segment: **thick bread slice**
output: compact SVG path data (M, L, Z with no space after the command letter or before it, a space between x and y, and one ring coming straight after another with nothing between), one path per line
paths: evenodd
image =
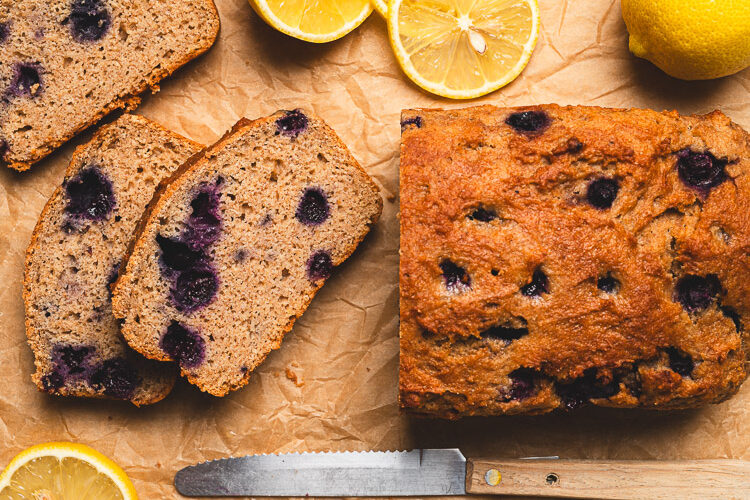
M0 162L24 171L76 134L116 108L134 109L139 103L138 94L149 88L156 92L160 80L210 48L217 36L220 24L218 14L212 0L185 0L163 1L141 0L0 0Z
M283 336L304 311L333 268L341 263L353 252L380 215L382 204L378 189L335 134L322 120L296 109L253 121L241 120L224 138L183 165L173 177L162 185L141 222L122 273L114 288L113 311L123 322L122 330L129 345L151 359L179 361L184 377L204 391L221 396L246 384L251 372L273 350L280 346Z
M154 403L169 393L176 377L176 367L147 360L128 348L119 332L117 321L111 313L110 285L114 280L138 220L159 182L202 147L142 117L127 114L100 130L91 141L77 149L66 172L62 186L57 188L44 208L33 234L26 258L24 292L28 341L35 354L36 373L32 377L39 388L52 394L127 399L137 405Z

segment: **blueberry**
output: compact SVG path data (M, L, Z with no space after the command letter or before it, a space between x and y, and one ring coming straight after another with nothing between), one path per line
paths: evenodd
M703 195L707 194L710 189L723 183L728 177L725 171L728 160L724 159L717 159L714 155L707 151L701 153L695 152L688 148L677 152L677 166L679 178L688 186L698 191Z
M511 380L511 387L509 393L510 399L521 401L534 395L537 391L535 381L538 375L538 371L528 368L519 368L510 373L509 376Z
M100 363L94 370L89 379L90 385L108 396L119 399L130 399L141 381L134 369L125 359L119 358L113 358Z
M541 269L536 269L533 274L531 282L521 287L521 293L525 296L532 297L536 297L540 296L544 293L549 293L549 282L547 276Z
M13 68L13 76L7 93L15 97L28 96L32 97L40 94L42 89L43 83L41 75L41 66L37 63L16 63Z
M673 347L670 347L665 350L668 356L670 369L675 372L684 377L690 376L694 368L694 363L690 355L679 350Z
M687 275L680 278L675 287L675 300L681 304L685 310L691 313L697 312L707 308L712 304L715 298L721 291L721 286L717 276L714 274L710 274L704 277L693 275Z
M111 24L111 17L104 0L73 0L70 7L71 11L69 19L71 23L71 32L73 39L80 43L89 42L93 42L102 39L107 32Z
M592 181L588 186L586 196L588 202L593 206L602 210L610 208L616 199L619 189L619 185L617 179L604 178L603 178Z
M599 277L597 281L597 288L602 291L606 293L613 294L619 290L620 284L619 280L613 277L609 273L605 276Z
M205 355L205 342L201 336L196 332L173 320L160 340L160 348L171 358L176 361L184 368L194 368L200 365L204 361Z
M547 128L550 125L551 121L550 117L543 111L524 111L514 113L508 116L505 123L519 132L529 133L540 132Z
M103 174L97 166L90 166L81 171L66 183L65 189L68 201L64 211L75 217L92 220L105 220L114 208L115 200L111 181Z
M93 347L87 346L59 345L53 349L52 358L59 373L68 376L73 376L81 374L88 370L88 363L94 351Z
M53 371L43 377L41 381L43 386L44 390L50 392L59 389L64 385L65 381L63 375L56 371Z
M487 223L497 218L497 214L494 210L485 208L480 206L471 213L468 217L469 219Z
M10 30L9 26L7 22L4 22L0 23L0 44L5 42L10 34Z
M209 269L192 269L181 272L178 276L172 290L171 297L173 302L180 311L191 312L207 305L214 299L218 290L219 280L215 272Z
M184 238L189 246L194 250L198 250L211 244L217 240L220 234L220 226L221 224L219 195L215 188L204 185L191 202L192 212L188 219Z
M327 279L331 274L333 266L332 260L330 254L323 250L319 250L310 257L307 262L307 275L311 281L315 281Z
M471 278L463 267L462 267L450 260L446 259L439 264L445 284L446 288L452 291L462 291L471 287Z
M308 125L308 119L301 110L297 109L292 111L286 111L284 116L276 120L277 134L293 137L297 137L301 133L307 129Z
M421 116L417 116L401 120L401 130L404 131L408 126L413 125L417 127L417 128L421 128L423 124L423 120Z
M498 325L489 328L481 333L482 337L491 339L502 340L509 344L513 340L518 339L529 334L528 328L525 327L515 328L505 325Z
M114 264L107 278L106 286L108 293L109 299L112 300L112 286L116 281L119 275L119 273L121 262L119 261Z
M161 261L165 267L171 270L180 271L186 270L203 261L205 257L203 253L192 249L185 243L176 239L168 238L157 234L156 239L161 251Z
M619 392L619 382L615 379L604 383L598 379L594 368L588 368L582 376L571 381L563 383L559 381L556 385L556 389L562 400L564 408L570 410L577 408L587 403L590 399L607 398L611 397Z
M304 192L296 210L295 217L303 224L310 226L320 225L329 218L330 210L326 195L320 188L312 187L314 188L307 188Z

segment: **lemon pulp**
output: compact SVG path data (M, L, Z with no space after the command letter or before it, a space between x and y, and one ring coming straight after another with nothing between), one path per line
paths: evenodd
M442 96L456 98L474 98L495 90L515 79L528 62L538 36L539 14L536 0L395 0L389 5L388 22L390 35L395 54L406 74L422 88Z

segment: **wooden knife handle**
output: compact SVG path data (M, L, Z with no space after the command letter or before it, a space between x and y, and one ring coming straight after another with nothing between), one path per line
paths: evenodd
M750 462L738 460L644 461L559 460L553 459L501 460L481 459L468 459L467 464L466 493L477 494L536 496L558 498L607 499L632 500L750 500Z

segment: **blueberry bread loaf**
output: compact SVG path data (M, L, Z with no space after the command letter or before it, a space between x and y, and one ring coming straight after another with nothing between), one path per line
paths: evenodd
M378 189L335 134L322 120L296 109L253 121L241 120L219 142L192 158L162 187L142 219L128 259L114 289L114 314L123 320L122 330L128 343L148 358L160 360L176 360L187 379L204 391L220 396L246 384L252 370L279 344L333 270L351 254L381 214L382 203Z
M22 171L44 157L79 131L94 123L115 108L133 109L139 102L137 95L148 88L156 91L158 82L192 59L209 49L218 34L219 18L212 0L179 0L154 2L150 0L0 0L0 162Z
M153 195L158 182L170 174L202 146L175 134L144 118L127 114L100 130L91 141L76 150L61 186L53 194L41 214L27 252L24 287L27 337L35 356L36 372L32 378L39 388L52 394L123 399L142 405L159 401L170 391L177 374L176 367L145 359L127 347L111 310L111 285L116 278L119 267L141 214Z
M547 412L557 408L571 409L587 403L610 407L684 408L722 401L736 392L748 373L748 347L746 324L750 310L750 136L721 113L681 117L677 113L548 105L522 108L479 107L457 110L409 110L403 112L400 177L401 229L400 294L400 405L417 413L442 417Z

